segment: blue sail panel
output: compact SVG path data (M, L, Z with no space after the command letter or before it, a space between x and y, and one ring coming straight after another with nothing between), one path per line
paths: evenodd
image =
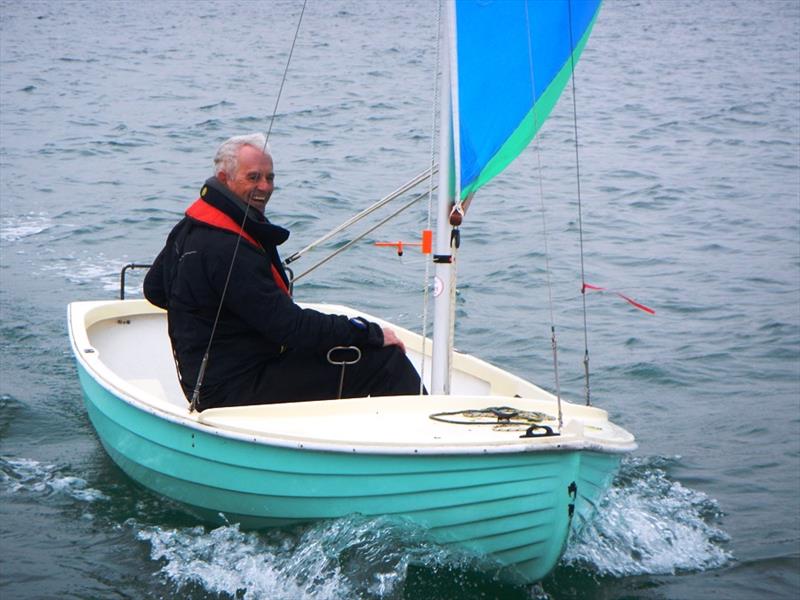
M555 104L587 39L600 5L600 0L456 0L457 107L454 117L459 137L460 180L463 197L473 192L506 167L531 141Z

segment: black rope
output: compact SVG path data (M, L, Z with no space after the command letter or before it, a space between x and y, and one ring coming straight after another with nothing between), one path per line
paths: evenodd
M503 426L512 425L527 426L549 420L555 420L549 414L533 411L525 411L506 406L499 407L488 407L481 409L469 409L454 411L434 413L428 416L432 420L451 424L470 425L499 425ZM461 416L463 419L452 418Z
M218 324L224 300L229 284L247 218L249 213L250 205L246 203L244 213L231 260L227 273L213 325L208 344L204 354L190 403L190 412L194 412L197 408L201 389L210 355L210 351ZM266 154L268 143L291 60L298 36L307 1L304 0L289 54L266 134L262 153Z
M304 0L294 36L289 53L279 89L266 134L265 144L263 150L261 151L266 152L268 142L277 112L279 101L281 97L288 71L289 66L295 47L307 2L307 0Z
M203 357L195 386L193 392L190 404L190 412L194 412L196 409L207 366L209 359L210 351L220 317L224 299L227 291L233 268L242 237L242 233L249 209L249 205L245 205L244 218L240 226L240 231L236 241L230 265L228 269L224 286L221 295L211 332L208 344Z
M581 283L581 290L583 310L584 342L584 362L585 386L584 386L586 405L590 405L589 356L585 277L584 258L584 247L582 217L582 207L580 177L579 146L577 120L577 111L574 54L575 49L572 31L572 21L571 0L567 4L568 10L570 53L570 61L572 90L573 118L575 149L576 173L580 253Z
M558 409L558 418L559 430L563 424L558 356L558 346L556 333L549 253L547 223L542 174L541 155L539 141L537 135L535 144L538 172L539 196L541 206L542 228L542 234L545 263L545 271L548 295L548 302L551 331L551 344L553 359L554 380ZM526 26L528 37L528 53L531 84L531 101L534 123L534 131L538 130L536 119L535 76L532 39L532 33L530 27L530 18L528 10L528 0L524 3Z

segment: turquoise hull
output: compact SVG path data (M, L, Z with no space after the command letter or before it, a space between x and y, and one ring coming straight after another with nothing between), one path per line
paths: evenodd
M209 427L194 427L168 419L127 402L98 383L78 361L78 370L88 414L107 453L130 477L155 492L186 505L190 511L211 523L237 522L250 529L350 515L397 515L425 528L437 543L457 545L497 561L502 577L513 581L536 582L548 574L562 555L570 530L581 526L588 518L616 472L621 455L586 450L489 454L370 454L296 449L226 436Z

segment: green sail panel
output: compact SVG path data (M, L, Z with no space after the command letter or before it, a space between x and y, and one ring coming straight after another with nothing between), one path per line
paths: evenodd
M498 174L520 154L533 138L552 110L570 78L572 69L587 41L599 10L601 0L457 0L456 5L458 100L455 115L459 136L461 199L466 198Z

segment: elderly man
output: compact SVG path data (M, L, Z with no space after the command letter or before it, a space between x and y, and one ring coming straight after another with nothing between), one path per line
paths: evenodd
M269 222L263 213L274 189L273 161L263 134L254 134L227 139L220 147L214 159L214 176L206 181L197 200L187 210L185 216L173 229L144 281L144 294L150 302L168 310L168 329L184 393L191 401L206 350L210 349L197 404L199 411L213 407L326 399L338 396L341 367L328 363L326 353L335 346L357 346L361 351L361 361L347 368L342 397L418 394L421 380L405 354L405 348L393 331L360 318L354 319L300 308L290 297L287 277L276 249L290 236L288 231Z

